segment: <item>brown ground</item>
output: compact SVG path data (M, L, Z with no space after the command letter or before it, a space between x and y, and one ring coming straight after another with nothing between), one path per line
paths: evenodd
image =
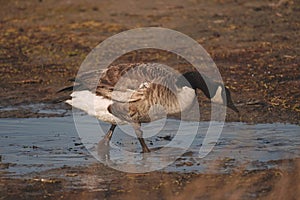
M300 59L299 55L300 49L300 0L257 1L235 0L220 0L160 1L99 1L81 0L60 2L52 0L46 1L1 1L0 24L0 71L1 77L0 107L47 102L57 98L56 91L66 85L69 78L74 77L85 56L100 42L117 33L137 27L160 26L176 30L188 35L199 42L208 51L219 68L224 81L231 90L233 98L241 112L241 120L229 110L228 120L254 123L261 122L281 122L300 123ZM299 173L297 161L290 161L295 168L291 171L270 170L246 172L245 170L228 175L207 175L160 173L156 172L148 174L136 175L121 174L119 178L112 178L104 191L90 191L86 189L63 189L68 183L63 180L57 182L20 179L0 179L0 199L13 199L18 196L25 199L34 198L62 197L67 199L84 197L88 198L133 199L142 194L149 199L167 199L175 196L179 199L220 199L261 198L296 199L299 195ZM0 111L0 117L27 117L39 115L29 110L24 109L16 111ZM91 166L89 173L82 169L80 174L97 173L97 166ZM68 173L66 169L61 169L61 173ZM130 56L124 60L132 61ZM137 187L137 195L133 194ZM64 104L59 105L66 108Z
M289 170L272 169L266 170L253 170L249 171L242 168L229 174L211 174L177 173L155 172L140 174L129 174L118 172L99 164L93 165L87 168L75 167L71 168L67 167L48 171L34 175L30 178L21 178L17 179L5 178L0 179L0 199L104 199L174 199L178 200L189 199L276 199L299 199L300 191L300 186L299 182L300 174L300 160L284 160L276 163L283 166L288 166Z

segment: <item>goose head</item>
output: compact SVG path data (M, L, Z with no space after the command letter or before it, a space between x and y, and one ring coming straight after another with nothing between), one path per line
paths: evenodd
M232 99L231 96L230 90L228 88L221 84L217 85L213 87L216 87L215 94L210 95L211 102L218 104L224 105L231 109L237 113L239 113L239 111L234 104Z
M222 84L218 82L215 82L201 74L198 72L194 71L192 72L188 72L179 77L176 83L177 86L180 87L186 86L191 87L196 91L196 89L199 89L204 93L207 98L211 99L212 104L213 103L220 104L226 106L231 109L235 112L239 114L239 111L233 103L229 89Z

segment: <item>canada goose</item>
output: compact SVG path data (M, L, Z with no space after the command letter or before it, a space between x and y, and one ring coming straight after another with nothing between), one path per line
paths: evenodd
M120 64L111 66L100 74L100 80L95 92L89 91L85 89L78 90L74 90L70 98L65 102L92 115L102 121L111 123L111 126L104 138L105 144L108 144L118 123L128 123L132 124L139 141L142 147L142 152L150 152L143 138L143 133L141 129L141 123L149 122L166 116L171 116L190 109L196 98L196 89L202 90L206 97L210 99L214 103L225 105L238 113L238 109L234 106L228 89L220 83L214 82L199 74L199 72L189 72L179 75L173 71L164 67L165 65L154 63L137 63L133 64ZM163 113L158 109L151 114L150 110L155 105L161 105L163 108ZM83 87L79 84L72 87L65 88L59 91L73 90L74 87Z

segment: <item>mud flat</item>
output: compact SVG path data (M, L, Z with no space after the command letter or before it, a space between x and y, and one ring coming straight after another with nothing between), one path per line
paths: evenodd
M101 155L96 151L99 140L103 138L104 132L99 130L99 125L96 120L79 112L76 118L80 118L75 126L72 115L65 117L0 119L1 129L0 133L1 157L0 173L2 186L0 192L4 199L23 198L72 198L131 198L135 196L135 192L146 194L146 198L160 198L160 194L165 198L176 198L180 199L190 195L194 198L198 197L221 198L223 192L230 198L235 197L247 199L254 199L258 197L270 198L277 192L282 195L277 188L281 184L288 182L299 176L298 165L300 154L300 127L297 125L277 123L269 124L249 124L238 122L231 122L225 123L222 133L213 150L204 158L199 159L199 151L203 143L203 139L209 126L209 122L181 122L177 120L167 120L159 134L147 138L146 141L154 153L147 157L140 153L139 142L125 133L127 126L117 129L112 141L112 146L109 150L110 163L105 160L101 160ZM172 141L182 148L190 136L193 142L184 154L178 156L176 147L168 155L159 153L159 149L164 147ZM161 163L174 155L174 159L170 164L160 168ZM124 149L135 156L128 159L118 149ZM145 165L149 165L154 169L142 174ZM109 124L100 123L100 128L105 130L109 128ZM145 134L156 128L148 126L144 127ZM193 126L198 127L196 135L192 135ZM182 133L178 133L178 126L180 122ZM129 170L136 173L124 173ZM159 121L154 125L159 126Z

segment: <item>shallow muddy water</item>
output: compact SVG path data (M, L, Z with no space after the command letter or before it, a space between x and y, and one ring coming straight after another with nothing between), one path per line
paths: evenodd
M220 137L210 153L203 158L199 159L199 152L209 124L208 122L181 122L172 119L162 120L152 124L144 125L143 128L147 144L153 153L146 155L141 153L141 148L137 139L133 137L132 131L129 126L122 126L116 129L109 148L97 145L110 125L100 122L89 116L77 112L76 117L76 127L72 116L51 118L0 119L0 150L1 160L0 171L15 176L66 166L85 166L97 162L96 157L117 170L143 172L145 165L149 165L148 171L159 169L165 171L208 173L228 173L240 166L244 166L248 169L263 169L276 167L276 160L300 157L300 126L289 124L248 124L235 122L231 123L225 123ZM169 166L164 167L163 162ZM196 129L196 135L192 134Z

